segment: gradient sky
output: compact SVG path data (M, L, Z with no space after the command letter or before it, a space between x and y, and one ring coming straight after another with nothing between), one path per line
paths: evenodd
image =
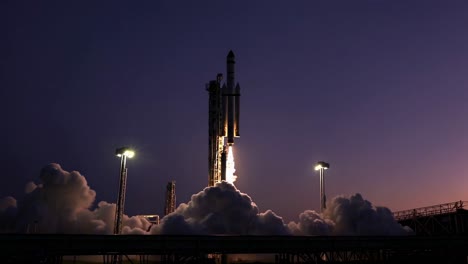
M41 168L50 163L58 163L67 171L79 171L97 193L97 201L115 202L118 190L119 159L113 155L117 147L127 145L136 148L137 156L128 163L129 170L125 214L163 214L165 184L176 179L178 203L187 201L207 185L208 99L205 84L226 70L225 57L231 48L236 56L236 77L241 86L241 104L240 137L234 145L239 190L250 195L262 211L270 209L288 220L295 220L304 209L319 209L319 179L313 168L315 161L326 160L332 167L325 173L327 197L360 193L374 204L400 210L468 199L467 159L468 155L468 1L413 1L373 0L365 1L180 1L23 1L1 1L0 6L0 66L0 108L3 120L0 135L2 143L0 197L11 195L20 199L27 181L37 181Z

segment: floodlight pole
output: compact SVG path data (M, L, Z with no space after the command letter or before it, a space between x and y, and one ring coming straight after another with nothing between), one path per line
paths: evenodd
M127 175L126 161L127 157L125 154L121 154L120 158L121 158L120 168L119 181L119 189L118 198L116 206L115 220L114 227L114 231L113 233L117 235L121 234L122 228L122 221L124 208L125 198L125 194Z
M131 158L135 155L134 151L126 147L122 147L117 149L115 154L120 158L119 187L119 191L116 206L115 217L113 234L117 235L121 234L122 230L122 220L123 216L125 199L126 189L127 174L128 170L126 166L127 157ZM117 264L121 264L123 260L121 255L114 255L112 259L112 263Z
M326 206L326 199L324 181L324 169L322 166L319 170L320 186L320 211L321 213L325 210Z
M318 161L315 167L316 172L317 171L319 171L320 189L320 212L323 213L326 208L326 197L325 193L324 174L324 170L328 169L330 166L329 164L323 161Z

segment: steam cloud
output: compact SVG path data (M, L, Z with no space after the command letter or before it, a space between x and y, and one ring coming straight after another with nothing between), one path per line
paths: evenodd
M68 172L63 170L59 164L52 163L43 168L40 174L41 184L30 182L26 184L25 196L22 200L18 201L11 197L7 197L0 200L0 230L4 232L68 233L105 234L111 234L113 229L114 214L116 205L101 201L94 210L89 210L95 201L96 193L88 185L85 177L76 171ZM151 225L147 220L135 217L123 216L123 233L142 233Z
M311 210L307 210L300 214L298 223L291 222L287 225L294 235L404 235L409 234L413 231L408 227L403 227L395 220L391 212L388 208L379 206L375 207L368 201L364 199L361 194L358 193L348 198L343 196L337 196L328 204L322 215Z
M163 218L160 225L153 228L151 233L168 234L227 234L250 235L287 235L289 232L282 219L270 210L260 214L258 208L248 195L244 194L239 191L232 185L226 182L222 182L213 187L208 187L191 197L191 201L186 204L180 204L176 211Z
M242 193L228 182L222 182L191 196L190 202L180 204L176 211L162 218L160 225L153 225L144 218L124 216L122 233L127 234L217 234L240 235L408 235L411 230L398 224L387 207L374 207L358 193L350 197L337 196L327 204L327 209L321 214L309 209L301 213L297 222L284 223L283 219L270 210L262 212L247 194ZM41 184L30 182L26 184L24 198L18 201L12 197L0 198L0 232L20 232L102 234L112 234L116 204L100 201L95 209L91 209L97 193L88 186L86 178L76 171L66 172L57 164L52 163L43 168L40 175Z

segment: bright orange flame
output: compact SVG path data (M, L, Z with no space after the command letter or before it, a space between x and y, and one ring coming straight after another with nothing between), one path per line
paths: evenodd
M234 157L233 153L232 146L229 146L228 151L226 165L226 181L232 184L236 181L237 177L234 173L235 173L235 166Z

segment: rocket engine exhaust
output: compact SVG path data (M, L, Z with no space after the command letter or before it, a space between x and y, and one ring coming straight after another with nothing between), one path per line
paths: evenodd
M231 184L234 184L237 178L237 175L234 174L236 170L235 167L234 156L233 151L233 147L231 146L229 146L227 155L226 168L226 181Z

